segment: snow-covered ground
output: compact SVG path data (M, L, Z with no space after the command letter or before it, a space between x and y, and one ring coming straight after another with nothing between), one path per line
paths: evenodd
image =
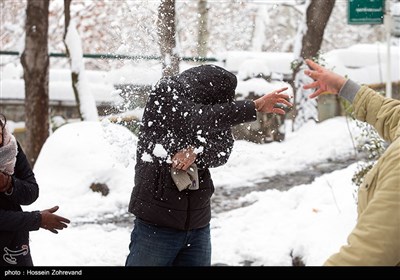
M114 222L132 217L127 211L131 190L133 186L136 140L136 136L124 127L105 121L99 122L80 122L63 125L48 138L40 154L34 170L40 185L40 197L36 202L23 210L40 210L60 205L58 214L69 218L72 222L70 226L56 235L42 229L31 233L31 248L35 266L123 266L127 255L132 225ZM346 168L317 178L311 184L297 186L287 191L270 190L262 192L252 192L239 199L251 203L246 207L214 215L211 221L213 250L212 263L234 266L246 264L261 266L292 266L292 256L300 256L307 265L321 265L328 256L338 250L356 222L356 188L350 180L356 169L356 163ZM318 124L311 122L294 133L288 129L285 141L266 144L256 144L237 140L227 165L212 169L212 174L217 188L222 185L226 187L251 186L258 180L270 176L308 169L310 165L351 156L355 153L352 139L361 134L354 122L343 117L337 117ZM106 183L111 191L106 197L89 189L91 182Z

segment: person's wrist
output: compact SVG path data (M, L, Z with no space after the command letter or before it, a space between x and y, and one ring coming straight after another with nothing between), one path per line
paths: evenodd
M342 89L345 84L347 80L345 77L339 76L336 86L336 93L339 93L341 89Z

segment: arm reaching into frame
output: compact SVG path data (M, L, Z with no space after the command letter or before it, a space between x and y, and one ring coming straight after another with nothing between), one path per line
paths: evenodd
M323 93L339 94L338 93L345 83L347 79L342 76L330 71L309 59L306 59L306 63L311 68L304 71L304 73L314 80L314 82L307 84L302 87L305 89L315 89L315 92L310 95L309 98L314 98L318 96Z

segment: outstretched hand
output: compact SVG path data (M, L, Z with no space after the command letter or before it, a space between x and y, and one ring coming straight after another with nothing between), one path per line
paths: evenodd
M53 214L55 212L60 208L57 206L53 206L55 207L41 211L40 212L42 218L41 223L41 227L50 231L56 234L59 232L56 230L61 230L67 227L68 226L67 224L71 221L63 217Z
M323 93L328 93L337 94L345 83L347 79L335 73L328 70L316 63L311 60L306 59L306 63L311 69L304 70L304 73L310 77L314 80L314 82L307 84L302 87L305 89L316 89L315 92L309 95L309 98L314 98L318 96Z
M273 113L282 114L282 115L286 113L284 109L276 107L274 107L278 104L283 104L287 106L292 107L293 105L286 99L290 98L288 94L281 93L288 89L289 88L285 87L274 91L259 98L255 100L254 101L256 108L257 111L267 113Z

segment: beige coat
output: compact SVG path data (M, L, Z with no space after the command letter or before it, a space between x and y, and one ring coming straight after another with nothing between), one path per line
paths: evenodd
M363 183L360 187L358 195L358 222L348 238L348 244L341 247L340 251L329 258L323 265L352 266L391 266L400 265L400 101L383 97L366 86L362 86L356 95L353 104L356 118L372 125L385 140L391 143L385 152L366 176Z

